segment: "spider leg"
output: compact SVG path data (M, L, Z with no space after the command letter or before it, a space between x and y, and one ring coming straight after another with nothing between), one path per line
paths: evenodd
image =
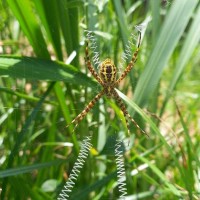
M71 125L71 124L75 124L75 126L73 130L73 133L78 125L87 114L94 106L100 98L104 95L105 91L103 90L93 98L93 100L89 102L89 103L81 113L73 120L72 121L71 123L66 126L67 127Z
M130 130L128 120L129 119L136 127L137 128L143 133L147 135L148 136L146 132L142 129L130 115L127 110L122 100L119 96L115 90L112 91L113 96L117 103L123 113L124 116L126 120L126 123L128 131L129 137L130 135Z
M93 67L91 63L88 50L89 48L88 44L88 40L86 40L85 56L85 62L89 70L96 80L103 86L104 84L100 77Z
M137 60L137 56L140 48L141 42L141 32L139 32L139 38L137 48L134 54L133 55L133 56L130 62L124 71L119 78L115 83L116 85L120 83L127 75L131 70L136 62Z

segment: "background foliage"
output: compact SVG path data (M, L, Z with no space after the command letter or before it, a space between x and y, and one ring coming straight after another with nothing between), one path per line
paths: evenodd
M126 127L121 113L114 101L103 98L79 125L74 134L72 134L73 127L65 128L71 121L101 89L89 74L84 64L84 29L94 31L97 45L101 60L111 56L117 66L120 66L122 52L124 51L132 32L137 37L135 25L143 24L143 32L142 43L137 64L125 81L119 86L119 93L127 105L128 109L140 126L144 128L150 137L139 134L135 127L131 126L131 144L127 146L124 159L126 167L127 179L127 186L129 199L200 199L200 161L199 133L200 83L199 79L200 49L199 41L200 37L200 6L197 0L176 0L172 1L138 0L125 1L105 0L101 1L83 0L52 0L48 1L26 0L1 0L0 5L0 101L0 145L0 161L1 169L0 173L1 199L55 199L63 186L68 177L79 152L80 144L84 136L93 134L92 140L93 148L81 174L73 190L72 199L117 199L119 195L116 176L116 167L114 157L114 146L116 137L127 136ZM162 119L161 123L154 118L150 118L137 107L148 109ZM124 69L117 67L120 71ZM135 114L135 109L139 114Z

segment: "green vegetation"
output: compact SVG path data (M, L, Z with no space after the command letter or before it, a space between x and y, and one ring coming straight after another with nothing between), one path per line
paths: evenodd
M128 1L108 0L99 1L85 0L40 0L1 0L0 5L0 152L0 195L2 200L27 199L56 199L69 175L80 149L80 144L85 136L92 135L92 141L93 147L73 189L71 199L116 199L120 196L117 185L116 166L114 152L116 138L125 137L126 151L124 156L127 180L127 192L131 199L200 199L200 193L200 137L199 132L200 86L200 47L199 43L200 37L200 3L196 0L175 0L171 2L155 0L132 0ZM133 117L149 136L142 135L137 128L131 124L131 138L128 138L126 125L122 115L114 100L103 98L79 125L72 135L73 127L65 128L85 107L102 88L92 77L88 76L89 72L84 63L84 51L85 29L94 31L95 38L101 61L108 57L112 59L121 72L120 62L132 33L137 38L138 34L135 25L143 24L143 37L138 59L134 68L119 87L118 92ZM161 120L147 114L145 109L157 115ZM74 58L69 64L69 56Z

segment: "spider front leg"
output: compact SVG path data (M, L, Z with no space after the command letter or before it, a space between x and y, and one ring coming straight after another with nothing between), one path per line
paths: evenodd
M141 32L139 32L139 36L137 48L134 54L133 55L133 56L130 62L124 71L119 78L115 83L115 85L119 84L127 75L131 70L136 62L137 60L137 56L140 48L141 42Z
M86 41L85 56L85 61L88 68L91 73L98 82L103 86L104 85L103 82L98 74L93 67L90 60L88 49L89 49L88 43L87 39Z
M122 111L125 118L128 131L129 137L130 135L130 131L128 119L136 126L136 129L137 127L140 131L148 136L146 133L136 122L130 115L127 110L123 102L120 97L114 89L113 88L112 95L113 93L113 97L116 101L121 110Z
M83 119L87 114L94 106L100 98L104 95L105 91L103 89L100 93L95 96L93 100L89 102L89 103L81 113L73 120L72 121L71 123L66 126L67 127L72 124L75 124L75 126L73 130L74 133L74 131L78 125Z

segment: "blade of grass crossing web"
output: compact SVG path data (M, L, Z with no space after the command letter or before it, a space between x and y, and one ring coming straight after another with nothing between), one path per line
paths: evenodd
M129 99L122 93L118 90L117 91L118 93L121 98L126 102L141 116L148 124L154 132L155 133L156 133L167 149L176 164L177 167L182 175L183 175L183 172L179 162L178 158L177 158L175 153L171 146L167 143L167 141L163 136L155 124L147 115L147 114L143 113L145 112L143 111L138 107L136 103L135 103Z
M9 5L9 6L17 19L24 33L27 37L35 52L38 57L45 58L50 58L50 56L47 50L47 46L44 39L42 32L38 23L36 20L36 16L32 13L34 13L32 9L31 1L22 1L18 0L14 1L10 0L7 0L7 2Z
M180 77L187 63L188 63L191 56L200 39L200 28L199 24L200 18L200 7L199 5L196 13L194 17L186 38L182 49L175 69L173 75L172 80L171 80L168 88L169 88L164 102L161 111L161 116L165 108L166 104Z
M144 105L152 93L155 89L161 76L162 72L168 61L174 49L185 29L192 14L194 9L198 2L195 0L187 1L189 0L178 0L173 3L171 8L167 15L164 23L160 32L160 34L152 52L149 58L144 71L139 80L135 90L134 99L138 105Z

